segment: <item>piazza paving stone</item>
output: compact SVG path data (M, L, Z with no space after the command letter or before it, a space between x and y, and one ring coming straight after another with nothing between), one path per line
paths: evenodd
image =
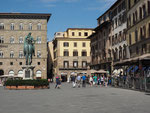
M123 89L108 87L107 88L103 87L90 87L88 84L86 88L72 88L72 84L64 83L63 83L61 87L61 89L55 89L55 84L50 84L51 88L50 89L38 90L6 90L2 87L0 87L0 113L150 113L150 97L149 93L142 92Z

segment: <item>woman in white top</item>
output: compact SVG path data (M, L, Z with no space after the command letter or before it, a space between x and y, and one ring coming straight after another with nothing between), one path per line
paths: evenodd
M92 86L93 82L93 79L91 75L89 79L90 86Z

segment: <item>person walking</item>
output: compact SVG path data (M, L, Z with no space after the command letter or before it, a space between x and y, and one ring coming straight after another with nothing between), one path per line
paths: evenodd
M94 85L93 84L93 79L91 75L89 79L90 86Z
M56 83L55 90L56 88L60 89L61 81L60 82L60 77L58 75L56 78Z
M93 80L93 82L94 80L93 85L97 86L97 82L98 84L97 80L97 76L95 75L94 74Z
M107 87L108 81L108 77L106 75L105 80L105 87Z
M82 77L82 87L86 87L86 76L84 74Z
M101 85L104 86L104 76L101 76Z
M79 75L77 75L77 84L78 88L80 88L81 78L81 76Z
M72 83L74 89L76 86L76 78L74 74L72 77Z

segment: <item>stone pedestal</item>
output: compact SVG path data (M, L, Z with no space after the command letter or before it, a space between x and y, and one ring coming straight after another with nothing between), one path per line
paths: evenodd
M24 81L26 79L33 79L33 77L34 71L33 71L35 67L35 66L30 65L26 65L22 67L23 71L23 77Z

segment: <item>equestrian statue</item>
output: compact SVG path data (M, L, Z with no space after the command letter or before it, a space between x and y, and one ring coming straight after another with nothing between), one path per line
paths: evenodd
M31 35L31 33L30 33L25 37L24 44L24 55L26 59L26 65L31 65L32 61L32 55L36 56L35 55L35 49L34 45L36 41L36 39L35 41Z

